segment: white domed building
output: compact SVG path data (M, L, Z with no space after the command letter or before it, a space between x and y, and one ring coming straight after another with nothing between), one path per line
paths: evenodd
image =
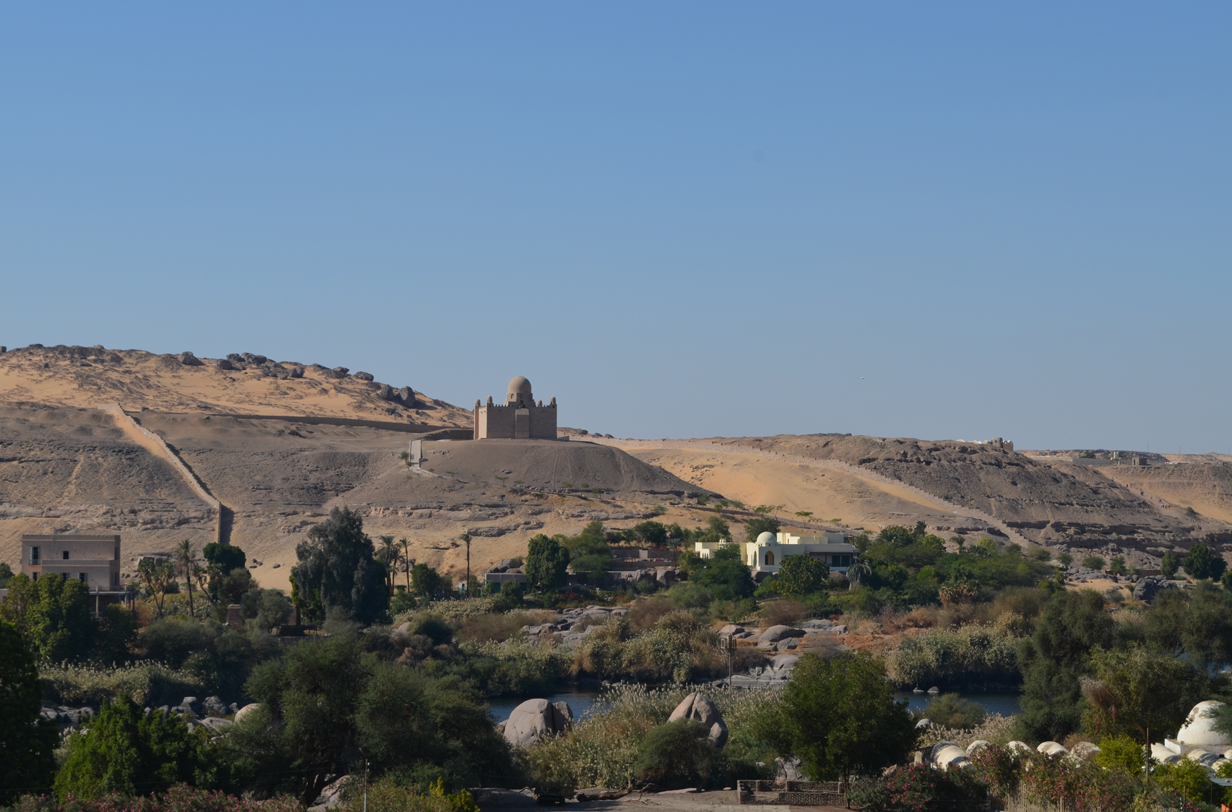
M827 533L811 536L800 536L785 532L774 533L764 532L753 542L739 543L742 548L743 559L757 580L778 572L784 559L797 555L804 555L825 562L832 573L845 574L854 563L858 554L857 548L846 541L847 537L841 533ZM722 541L718 542L696 542L695 551L701 558L709 558L720 546L737 542Z
M485 406L476 400L474 410L474 430L473 439L557 439L557 405L554 396L546 407L542 401L535 402L531 382L521 375L510 380L505 403L496 405L490 395Z
M1185 755L1191 751L1199 749L1221 754L1232 747L1232 739L1226 734L1214 730L1214 719L1209 713L1218 707L1222 707L1224 703L1213 700L1206 700L1195 705L1175 738L1165 739L1165 746L1172 754Z

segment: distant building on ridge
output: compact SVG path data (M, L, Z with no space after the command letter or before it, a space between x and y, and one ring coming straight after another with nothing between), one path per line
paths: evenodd
M517 376L510 381L505 405L496 405L490 395L485 406L476 400L474 410L474 439L557 439L557 405L554 396L548 405L534 401L531 383L525 377Z

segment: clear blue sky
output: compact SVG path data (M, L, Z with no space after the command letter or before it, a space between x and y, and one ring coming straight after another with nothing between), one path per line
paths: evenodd
M524 373L541 397L558 396L563 424L626 436L652 437L834 432L931 438L1013 438L1020 447L1107 447L1189 452L1232 449L1232 4L1218 3L272 3L3 3L0 15L0 344L80 344L215 356L238 351L360 369L465 406Z

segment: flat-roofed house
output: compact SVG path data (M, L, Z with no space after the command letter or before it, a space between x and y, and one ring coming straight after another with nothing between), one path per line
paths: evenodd
M696 542L695 551L701 558L709 558L721 545L736 543L740 546L743 560L758 580L767 575L777 573L784 559L796 555L804 555L827 563L831 573L846 574L858 556L858 549L847 541L847 537L841 533L826 533L810 536L800 536L785 532L774 533L764 532L753 542Z
M58 577L79 580L88 587L92 597L92 608L96 615L108 603L126 602L127 590L121 584L121 535L54 535L22 535L21 572L34 580L44 577Z

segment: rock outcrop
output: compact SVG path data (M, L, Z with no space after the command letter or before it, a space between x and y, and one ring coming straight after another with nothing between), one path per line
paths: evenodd
M726 743L728 736L728 729L716 705L702 693L691 693L673 711L668 721L672 722L682 719L695 719L707 728L708 732L707 739L714 746L720 748Z
M573 715L571 708L565 702L551 703L544 699L530 699L515 707L508 720L502 724L502 732L507 741L514 747L524 747L546 736L562 733L572 727Z

